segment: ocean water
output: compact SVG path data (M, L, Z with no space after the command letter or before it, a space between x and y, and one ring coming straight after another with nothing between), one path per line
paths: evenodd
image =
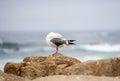
M92 32L94 31L88 32L70 31L64 31L66 32L61 31L57 32L61 34L67 39L72 39L76 40L76 45L68 46L60 49L59 52L62 54L69 56L74 57L82 61L93 60L101 59L105 58L109 58L120 57L120 32L118 31L119 32L113 31L115 32ZM3 68L6 62L20 62L22 61L24 57L37 55L40 56L46 56L54 53L55 51L55 49L50 47L46 44L45 38L49 31L45 31L47 32L41 31L43 32L0 32L0 69L4 70L3 69Z

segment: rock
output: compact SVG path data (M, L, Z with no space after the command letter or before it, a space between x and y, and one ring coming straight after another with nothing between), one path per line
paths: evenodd
M82 63L80 61L74 58L70 57L64 56L61 54L52 54L54 55L49 55L46 60L49 61L54 61L57 65L64 64L68 64L70 66L76 63Z
M20 75L20 69L22 65L22 63L17 63L9 62L5 65L4 72L13 74L18 75Z
M0 81L31 81L31 80L23 78L24 77L20 77L12 74L7 74L3 72L0 72Z
M3 73L1 69L0 71L0 74Z
M53 75L89 75L106 76L120 76L120 57L105 59L100 60L96 60L84 62L81 63L80 61L74 58L65 56L61 54L53 54L46 57L40 56L32 56L24 58L23 62L19 63L15 63L9 62L5 65L4 70L5 73L9 73L24 77L30 79L34 79L38 77L41 77Z
M1 75L0 77L0 81L5 81L5 80Z
M3 73L0 69L0 81L5 81L5 79L1 76Z
M34 79L38 77L41 77L46 75L46 71L45 70L46 66L41 66L43 65L36 64L36 66L34 66L30 65L25 67L21 67L21 75L20 76L30 79Z
M120 67L119 69L120 65L120 57L118 57L114 58L106 59L94 61L89 61L77 64L74 65L64 69L61 74L69 75L73 74L72 75L76 74L74 75L91 75L104 76L102 75L107 76L120 76Z
M41 56L29 56L31 57L27 57L22 60L25 62L38 62L38 63L43 61L46 60L47 57Z
M56 54L49 55L48 57L38 56L32 56L24 58L23 62L19 63L14 63L10 62L6 63L5 68L4 66L4 71L5 73L9 73L24 77L30 79L34 79L38 77L49 76L49 75L53 75L57 74L55 72L58 70L62 70L60 69L66 68L73 65L77 63L81 63L80 61L74 58L65 56L61 54L57 53L59 54L54 53Z
M0 70L0 74L2 71L3 70Z

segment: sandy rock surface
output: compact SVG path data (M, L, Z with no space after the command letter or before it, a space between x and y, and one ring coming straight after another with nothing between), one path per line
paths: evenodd
M120 77L108 77L102 76L100 77L96 76L84 75L68 75L70 76L62 75L53 75L55 76L50 76L46 77L38 78L32 81L120 81Z

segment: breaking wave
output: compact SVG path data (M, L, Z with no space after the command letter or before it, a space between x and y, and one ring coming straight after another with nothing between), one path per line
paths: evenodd
M113 45L107 44L97 44L89 45L91 44L88 44L84 45L80 45L79 48L82 49L89 51L93 51L102 52L120 52L120 44Z

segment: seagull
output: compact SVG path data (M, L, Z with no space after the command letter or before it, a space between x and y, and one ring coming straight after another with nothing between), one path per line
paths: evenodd
M54 48L56 48L56 53L58 53L59 48L66 47L64 46L71 45L75 45L74 41L76 40L66 40L62 35L58 33L50 32L46 37L46 43L50 46Z

